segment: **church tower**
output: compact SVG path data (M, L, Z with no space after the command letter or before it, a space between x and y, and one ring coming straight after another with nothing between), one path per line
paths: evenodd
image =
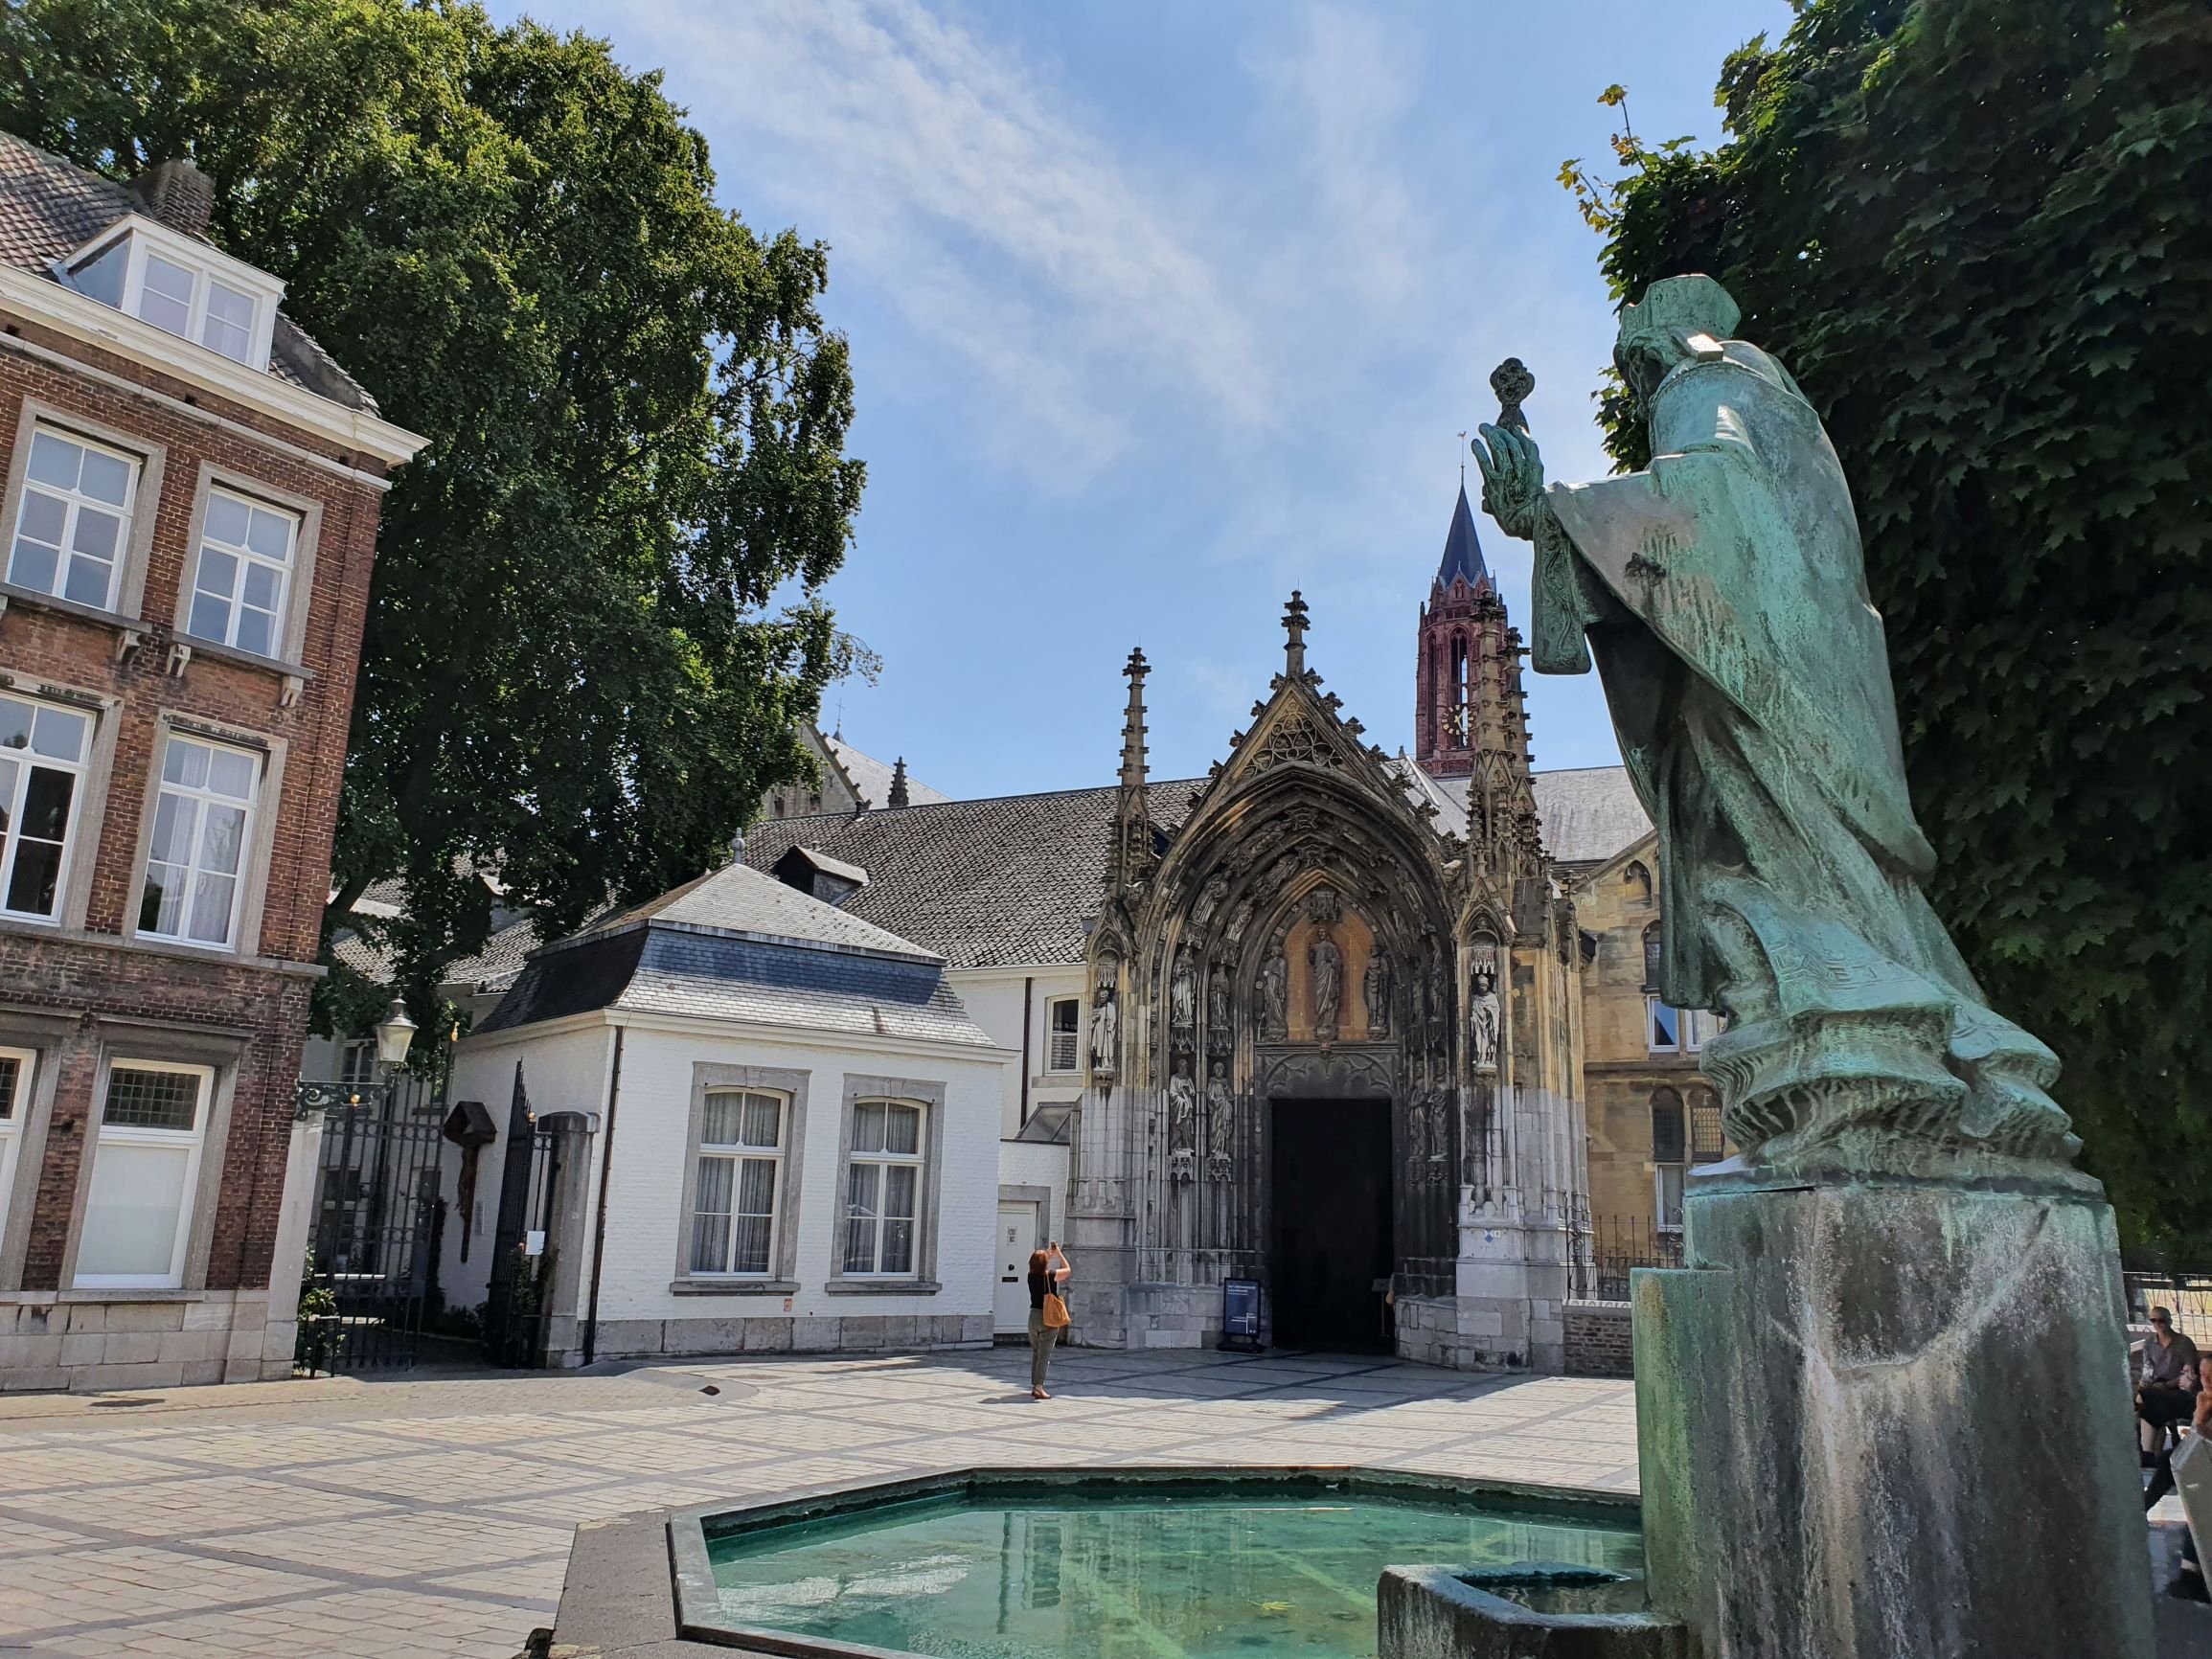
M1510 773L1525 779L1531 767L1521 666L1522 643L1485 563L1463 481L1431 593L1420 615L1417 674L1416 761L1427 774L1440 779L1469 776L1484 754L1501 755Z

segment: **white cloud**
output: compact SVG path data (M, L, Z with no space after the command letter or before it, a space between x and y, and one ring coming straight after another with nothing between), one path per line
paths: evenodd
M1109 136L1087 128L1038 71L911 0L762 0L736 8L684 1L625 19L625 35L643 34L677 67L674 81L723 159L741 154L748 199L764 185L780 193L779 208L834 245L833 274L869 284L946 358L920 372L959 376L982 441L1003 454L1043 458L1042 472L1095 468L1135 438L1132 410L1164 395L1196 401L1211 421L1237 428L1266 421L1276 401L1252 323L1186 222L1118 163Z

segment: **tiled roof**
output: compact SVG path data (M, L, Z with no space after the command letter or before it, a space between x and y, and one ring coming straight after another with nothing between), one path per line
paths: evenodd
M1653 830L1624 766L1536 770L1531 780L1546 850L1555 862L1569 867L1585 867L1603 862ZM1464 821L1471 779L1461 775L1435 780L1436 785L1450 795Z
M810 848L867 869L870 881L841 908L942 955L950 966L1081 963L1084 953L1083 920L1098 914L1118 790L1110 786L762 822L747 837L743 862L764 871L792 846ZM1151 784L1148 804L1155 828L1170 831L1183 824L1201 779Z
M480 952L447 965L441 976L443 984L468 986L478 992L501 991L512 986L526 963L541 943L536 923L526 918L513 922L491 935Z
M51 277L51 262L81 247L105 228L140 207L125 187L4 131L0 131L0 262ZM279 314L268 374L347 407L375 412L376 402L302 330Z
M929 950L859 916L819 900L747 864L727 865L645 903L615 913L574 937L612 932L647 920L765 939L790 941L910 959L926 958Z
M843 768L861 799L872 807L880 807L888 804L894 771L894 766L855 749L836 735L828 735L823 740ZM907 776L908 806L942 804L952 799L940 790L920 782L909 772Z
M1606 766L1535 772L1532 781L1547 848L1555 861L1569 866L1601 864L1651 831L1653 828L1624 766Z

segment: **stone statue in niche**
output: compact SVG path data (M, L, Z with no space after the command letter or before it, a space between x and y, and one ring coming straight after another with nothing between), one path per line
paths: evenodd
M1265 1037L1280 1039L1288 1034L1288 966L1279 948L1262 966L1258 980L1262 1005L1262 1033Z
M1171 979L1170 995L1171 1025L1180 1028L1192 1027L1196 1018L1196 974L1189 951L1178 952Z
M1342 983L1342 961L1340 951L1325 927L1313 936L1308 947L1312 1016L1317 1038L1323 1042L1334 1039L1341 1004Z
M1109 963L1102 962L1090 1022L1090 1061L1093 1072L1110 1076L1115 1071L1118 1049L1118 1009Z
M1363 993L1368 1022L1368 1034L1372 1039L1389 1036L1390 1005L1392 987L1391 958L1386 947L1379 940L1373 947L1364 975Z
M1583 485L1545 485L1539 449L1525 429L1487 424L1473 449L1484 475L1483 502L1505 533L1536 543L1531 662L1539 673L1586 673L1596 658L1631 780L1661 841L1662 996L1676 1007L1725 1011L1730 1026L1704 1053L1722 1092L1726 1131L1752 1166L1927 1176L2063 1170L2080 1147L2048 1089L2059 1068L2050 1049L1991 1008L1922 890L1937 862L1909 800L1881 617L1869 602L1859 527L1841 465L1813 407L1783 364L1733 333L1741 310L1712 277L1687 274L1656 282L1621 313L1614 359L1646 418L1653 463L1647 469Z
M1194 930L1203 929L1227 896L1229 885L1226 874L1217 871L1204 885L1191 914L1191 924Z
M1253 898L1248 897L1240 901L1232 913L1224 934L1227 943L1232 946L1240 944L1254 914L1256 906Z
M1225 1171L1230 1161L1234 1131L1234 1104L1222 1063L1216 1061L1212 1068L1206 1093L1208 1160L1218 1176Z
M1494 954L1486 967L1479 962L1471 972L1469 1013L1469 1048L1470 1063L1477 1074L1494 1074L1497 1069L1502 1011L1494 982Z
M1449 1017L1448 983L1443 956L1439 953L1429 955L1425 976L1427 1015L1432 1039L1441 1036L1448 1025Z
M1168 1084L1169 1123L1169 1140L1171 1152L1187 1156L1195 1151L1197 1132L1197 1109L1196 1089L1185 1061L1179 1059Z
M1231 1020L1231 993L1227 968L1218 964L1209 978L1208 994L1208 1024L1212 1032L1224 1032L1229 1028Z

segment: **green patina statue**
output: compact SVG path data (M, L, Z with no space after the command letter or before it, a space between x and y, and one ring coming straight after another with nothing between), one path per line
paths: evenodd
M1483 504L1505 532L1537 544L1531 657L1538 672L1600 671L1629 772L1660 835L1664 995L1675 1005L1721 1011L1730 1023L1702 1058L1722 1095L1724 1126L1751 1175L2052 1176L2080 1145L2046 1090L2059 1067L2044 1044L1992 1011L1920 888L1935 862L1908 801L1881 619L1868 601L1858 525L1841 466L1816 414L1784 366L1754 345L1731 337L1740 308L1709 276L1661 280L1622 312L1615 360L1648 420L1653 461L1648 470L1586 485L1544 485L1538 450L1517 415L1530 382L1515 363L1500 420L1472 446L1485 479Z

